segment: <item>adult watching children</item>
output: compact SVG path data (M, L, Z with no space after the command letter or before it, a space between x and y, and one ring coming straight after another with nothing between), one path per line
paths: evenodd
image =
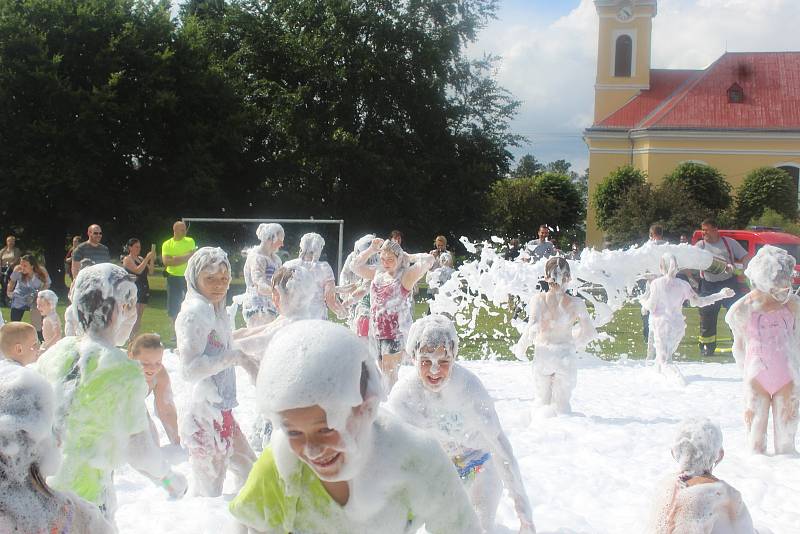
M194 240L186 235L187 231L186 224L182 221L176 221L173 225L173 237L165 241L162 245L162 260L165 266L167 280L167 312L174 326L175 321L186 293L186 282L184 275L189 260L197 249Z
M16 247L16 237L10 234L6 239L6 245L0 251L0 283L2 287L0 294L0 302L4 306L8 304L8 298L6 294L7 286L12 272L19 262L22 255L20 249Z
M96 224L92 224L88 228L87 232L88 240L82 243L75 248L72 255L71 270L71 274L73 281L76 277L81 267L81 262L86 259L91 260L92 265L111 262L109 249L101 243L103 232L100 226Z

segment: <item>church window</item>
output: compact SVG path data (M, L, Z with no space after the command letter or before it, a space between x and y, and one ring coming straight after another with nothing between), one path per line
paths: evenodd
M614 77L630 77L632 69L632 51L633 47L632 38L628 35L621 35L616 39L615 50L615 62Z
M727 91L728 99L729 103L742 103L744 100L744 92L742 88L738 83L734 83L729 87Z

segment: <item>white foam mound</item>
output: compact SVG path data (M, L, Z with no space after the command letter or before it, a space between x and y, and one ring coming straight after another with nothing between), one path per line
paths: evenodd
M54 411L54 393L49 384L35 371L11 363L4 362L0 364L0 433L4 442L9 443L18 432L25 432L33 442L37 442L49 436L52 431L52 423Z

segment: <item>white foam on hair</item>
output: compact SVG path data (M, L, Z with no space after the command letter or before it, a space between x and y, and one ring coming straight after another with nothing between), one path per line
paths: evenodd
M661 274L669 278L675 278L679 270L678 265L677 258L672 254L667 252L662 255L660 262L660 270Z
M262 243L267 242L274 242L279 236L282 238L286 235L283 228L280 224L274 223L261 223L256 230L256 236Z
M300 249L300 257L306 259L310 259L313 261L317 261L321 255L325 242L321 235L312 232L304 234L301 238L299 247Z
M89 297L94 292L99 292L102 301L113 300L114 305L135 305L137 301L137 289L133 280L123 268L109 263L105 263L87 267L80 270L71 290L73 304L83 330L99 331L109 326L107 322L111 312L103 303Z
M756 254L745 269L745 274L757 290L768 293L772 290L791 288L791 281L795 268L795 259L784 249L770 245L764 245Z
M58 300L58 295L53 291L48 289L46 290L42 290L38 292L37 297L42 299L45 301L50 303L53 307L57 306Z
M722 434L718 425L705 418L686 418L679 424L672 447L672 453L679 466L681 475L693 476L711 472L719 459L722 448Z
M314 275L306 269L301 266L287 267L292 272L292 276L285 284L285 288L276 283L275 288L280 295L280 314L295 318L309 318L309 304L316 291L316 281Z
M424 347L434 349L440 346L444 347L446 353L450 358L455 359L458 353L458 335L452 321L443 315L433 314L419 319L412 324L410 328L406 345L406 351L410 356L415 357L419 356L419 351Z
M231 267L227 255L224 250L218 247L202 247L194 253L188 262L184 276L187 282L187 296L189 295L206 300L202 295L199 289L198 284L200 273L204 271L213 274L225 270L231 273ZM222 306L224 310L224 302Z

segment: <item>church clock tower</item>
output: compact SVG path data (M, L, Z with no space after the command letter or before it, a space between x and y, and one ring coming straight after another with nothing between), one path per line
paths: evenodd
M622 106L641 91L650 88L650 67L652 20L657 12L657 0L594 0L599 19L599 33L595 99L594 123L598 123Z

